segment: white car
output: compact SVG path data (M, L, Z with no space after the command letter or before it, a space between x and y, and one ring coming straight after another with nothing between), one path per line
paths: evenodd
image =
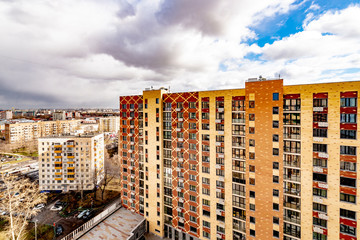
M33 208L36 209L41 209L45 207L45 204L42 203L37 205Z
M51 207L50 210L53 211L58 211L62 210L63 206L55 206L55 205Z
M90 210L85 210L81 212L77 217L79 219L83 218L83 216Z

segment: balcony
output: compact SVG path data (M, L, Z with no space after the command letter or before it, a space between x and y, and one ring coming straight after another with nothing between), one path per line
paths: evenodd
M294 181L299 182L301 182L301 177L299 173L299 175L293 174L284 174L283 176L284 180Z
M301 204L296 202L284 202L283 206L287 208L295 209L296 210L300 210L301 206Z
M296 215L293 215L289 216L284 216L284 221L291 222L291 223L300 224L301 222L300 217L297 217Z
M299 139L301 139L301 135L299 134L292 134L288 133L290 134L285 134L283 135L284 139L301 140Z
M284 193L297 196L300 196L301 191L299 189L291 188L285 188L284 191Z

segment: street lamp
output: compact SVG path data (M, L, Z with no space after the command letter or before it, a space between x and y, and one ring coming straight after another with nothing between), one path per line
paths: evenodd
M37 240L37 224L38 220L35 220L35 240Z

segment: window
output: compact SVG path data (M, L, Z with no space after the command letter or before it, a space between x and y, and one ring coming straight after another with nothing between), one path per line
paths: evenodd
M279 169L279 162L273 162L273 169Z
M255 178L249 178L249 184L251 185L255 185Z
M323 159L313 158L313 166L326 168L327 166L327 159Z
M208 124L204 124L203 122L202 126L202 130L210 130L210 125Z
M209 119L209 113L202 113L202 119L210 120Z
M354 211L344 209L340 209L340 217L342 217L352 219L356 221L356 212Z
M273 175L273 183L279 183L279 176L277 176Z
M250 222L255 224L255 217L251 216L250 217Z
M340 193L340 201L342 201L352 203L356 203L356 197L355 195Z
M159 98L156 98L156 104L159 104Z
M250 235L255 237L255 230L251 229L250 230Z
M340 118L340 122L343 123L356 123L357 121L357 119L356 114L341 114Z
M278 156L279 154L279 149L277 148L273 148L273 154L274 156Z
M313 137L322 137L327 138L327 129L313 129Z
M343 155L351 155L356 156L356 147L350 146L340 146L340 154Z
M255 192L254 191L250 191L249 194L250 198L255 198Z
M194 140L196 140L196 133L189 133L189 139Z
M326 184L327 180L327 175L325 174L313 173L313 179L314 181L325 182Z
M196 113L194 112L190 112L189 115L189 119L196 119Z
M273 107L273 114L279 114L279 107Z
M340 169L346 171L356 171L356 163L351 162L347 162L341 161L340 164Z
M255 108L255 101L249 101L249 108Z
M273 142L278 142L279 140L279 135L275 134L273 136Z
M351 226L343 225L345 224L340 224L340 232L343 233L348 234L354 236L356 236L356 228Z
M279 225L279 218L277 217L273 217L273 224L275 224Z
M301 100L299 99L284 99L284 106L283 106L285 111L300 111L301 104Z
M341 107L356 107L357 105L357 98L341 98L340 103Z
M249 171L251 172L255 172L255 166L251 165L249 165Z
M313 218L313 224L316 225L326 228L327 228L327 220L322 219L314 217Z
M245 107L244 100L233 100L232 103L232 111L245 111Z
M278 238L279 238L279 232L275 230L273 230L273 237Z
M249 114L249 121L255 121L255 114Z
M203 205L208 206L210 206L210 200L204 199L202 201Z
M313 144L313 151L316 152L322 152L327 153L327 145L325 144Z
M356 130L340 130L340 138L343 139L356 139Z
M313 117L313 121L316 122L327 122L327 114L321 113L315 113L314 111Z
M356 179L343 177L340 177L340 184L341 186L354 187L355 189L356 185Z
M196 107L196 102L189 102L189 108L195 109Z
M275 189L273 189L273 196L278 197L279 195L279 190Z
M255 147L255 140L253 139L249 139L249 146L251 147Z
M326 198L327 196L327 190L317 188L313 188L313 194L314 196L318 196Z
M319 211L325 213L327 213L327 206L319 203L313 203L313 210L315 211Z
M249 127L249 134L255 134L255 128L253 127Z
M328 102L328 99L327 98L323 98L321 99L313 99L313 107L327 107L328 105L327 106Z
M273 101L278 101L279 99L279 93L273 93Z
M210 222L208 222L204 220L203 221L203 226L208 228L212 227L211 226Z
M326 235L319 233L313 232L313 240L327 240L327 235Z
M253 152L249 152L249 159L255 159L255 153Z
M279 128L279 121L273 121L273 128Z
M279 204L275 203L273 203L273 210L279 211Z

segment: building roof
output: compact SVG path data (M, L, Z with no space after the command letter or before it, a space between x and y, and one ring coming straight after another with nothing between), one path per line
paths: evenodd
M37 138L39 139L50 139L57 138L59 139L64 138L68 139L66 138L91 138L99 135L103 135L103 133L82 133L80 134L75 134L61 135L57 135L41 137Z
M103 221L84 235L78 239L83 240L92 240L96 239L101 240L111 240L126 239L131 236L131 233L135 227L137 227L144 219L144 217L138 214L132 212L122 207L117 211Z

